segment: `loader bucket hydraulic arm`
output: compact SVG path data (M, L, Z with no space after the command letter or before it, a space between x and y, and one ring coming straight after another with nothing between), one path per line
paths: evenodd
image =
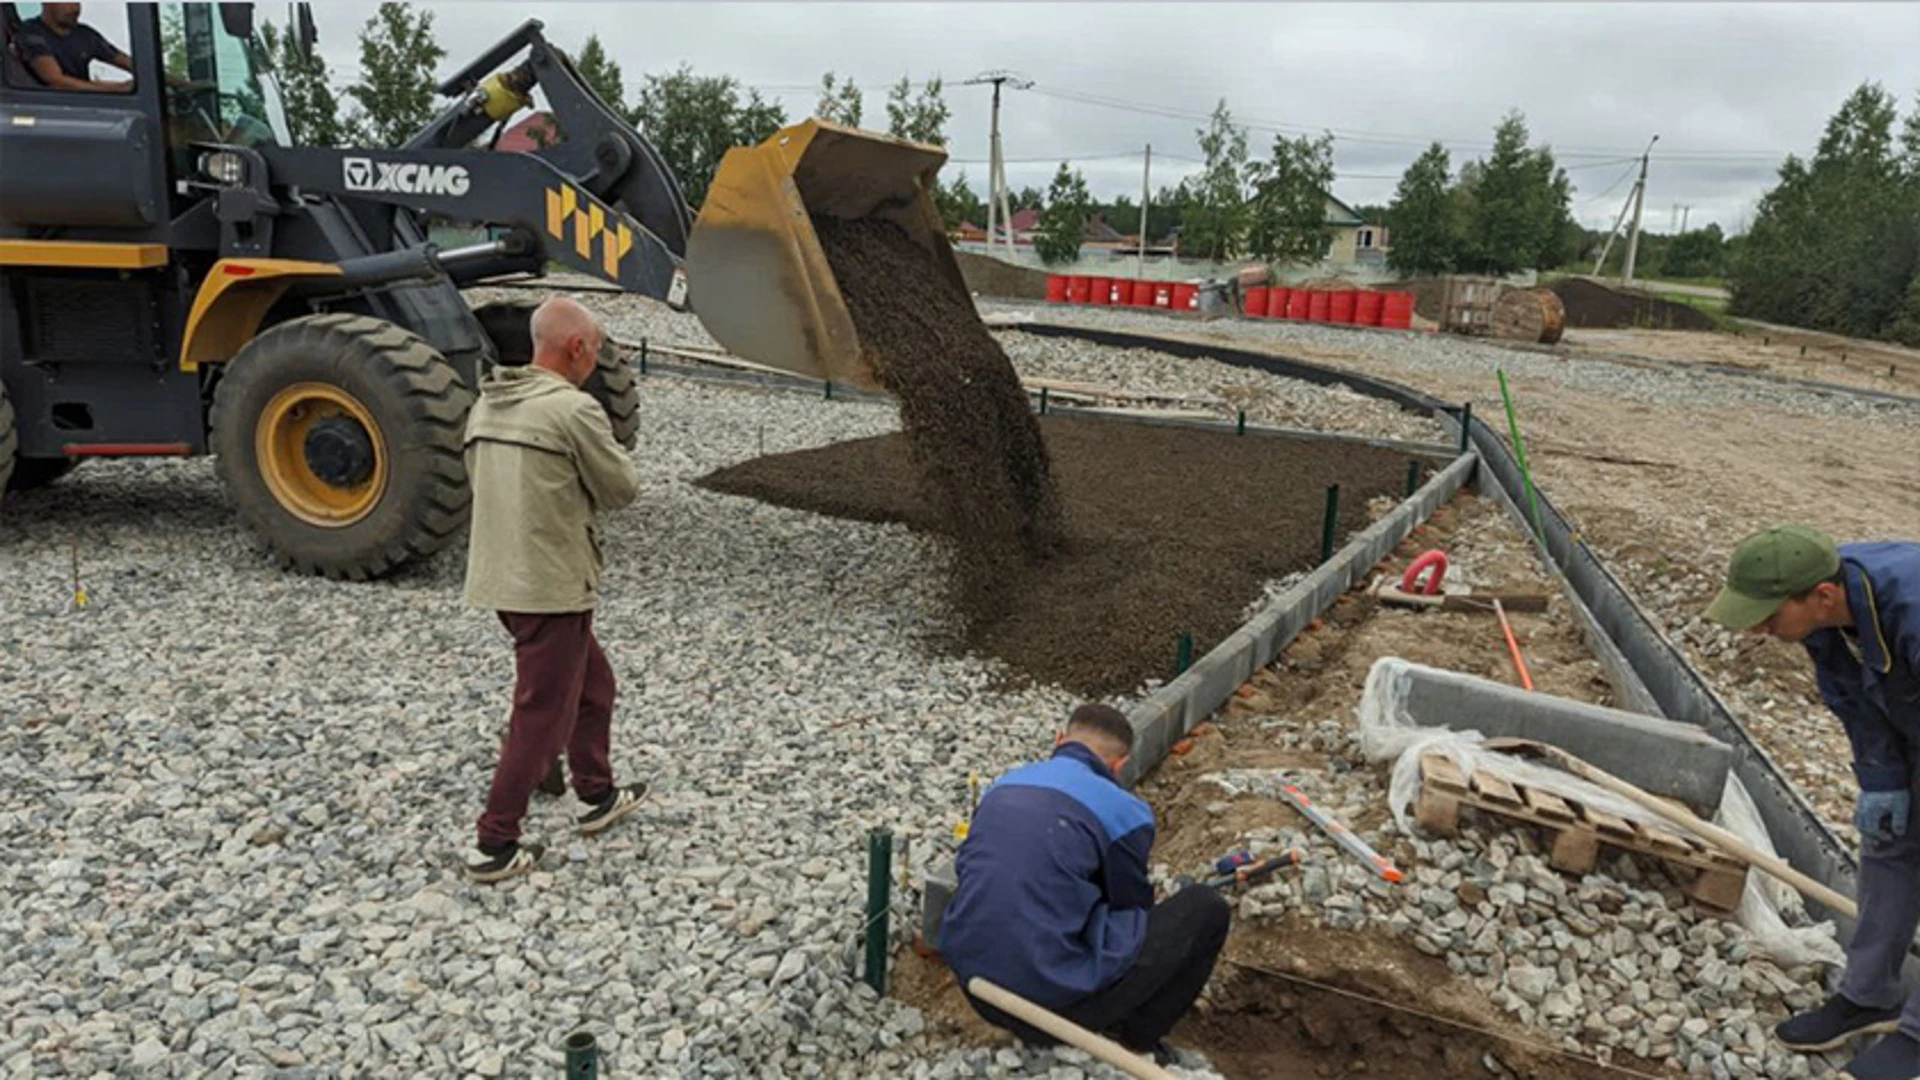
M676 177L656 148L587 85L570 59L543 37L543 23L530 19L437 88L457 102L406 143L403 149L455 149L469 146L491 126L501 124L531 104L531 90L539 88L546 100L548 122L555 142L532 151L581 188L637 220L676 257L684 257L692 216ZM510 69L496 70L525 48L525 60Z
M931 195L933 178L947 155L939 148L811 119L778 132L757 146L729 149L715 175L687 246L687 271L691 306L717 341L743 358L785 370L872 389L878 383L861 347L841 287L829 265L812 222L817 216L851 219L874 218L894 223L931 254L935 269L956 288L966 289Z
M272 187L403 207L448 220L514 227L527 242L524 248L580 272L620 286L624 290L658 298L668 298L681 261L665 242L635 219L587 191L544 160L532 155L470 150L341 150L262 147L258 151L270 170Z

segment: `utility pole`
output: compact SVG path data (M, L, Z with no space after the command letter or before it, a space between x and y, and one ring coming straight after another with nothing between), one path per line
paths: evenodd
M1136 277L1144 280L1144 261L1146 252L1148 231L1148 212L1150 208L1150 187L1151 145L1147 144L1145 150L1145 162L1143 168L1143 180L1140 221L1139 226L1139 254Z
M961 85L991 84L993 88L990 129L990 153L988 215L988 252L992 251L997 210L1001 227L1006 230L1007 255L1010 262L1014 255L1010 205L1005 174L999 121L1003 84L1012 83L1016 89L1030 88L1033 84L1004 70L984 72Z
M1682 214L1680 228L1680 233L1684 234L1687 230L1691 207L1689 204L1682 204L1681 208Z
M1633 217L1623 270L1622 282L1629 285L1633 282L1635 270L1650 152L1658 137L1657 133L1651 139L1641 158L1639 174L1633 194Z

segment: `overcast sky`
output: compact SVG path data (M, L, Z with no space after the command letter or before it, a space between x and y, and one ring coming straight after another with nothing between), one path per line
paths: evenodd
M1386 203L1402 170L1432 138L1447 143L1456 166L1484 153L1494 125L1509 108L1523 111L1536 143L1551 144L1576 185L1574 215L1595 228L1610 225L1631 185L1629 161L1657 133L1644 217L1648 228L1667 231L1677 204L1691 204L1690 225L1742 226L1787 152L1810 153L1827 118L1861 81L1880 81L1910 113L1920 92L1920 3L1210 4L1161 2L1042 4L780 3L776 4L432 3L450 71L530 16L544 21L550 38L570 49L597 32L634 88L642 75L689 63L698 73L729 74L781 101L795 121L811 112L824 70L852 76L867 93L864 126L885 128L885 87L902 76L946 79L952 171L964 168L977 192L985 189L990 89L956 84L991 69L1008 69L1034 82L1033 90L1005 92L1002 121L1010 184L1043 186L1064 157L1083 170L1097 196L1140 195L1142 145L1154 145L1154 188L1197 169L1196 120L1222 98L1250 126L1252 151L1264 157L1276 132L1334 131L1338 196L1349 203ZM373 4L316 4L323 51L343 81L357 67L356 38Z

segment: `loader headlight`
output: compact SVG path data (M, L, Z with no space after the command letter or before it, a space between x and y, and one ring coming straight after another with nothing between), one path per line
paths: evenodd
M226 186L237 186L245 182L246 174L245 162L240 154L230 151L211 151L202 154L199 160L199 171L210 180Z

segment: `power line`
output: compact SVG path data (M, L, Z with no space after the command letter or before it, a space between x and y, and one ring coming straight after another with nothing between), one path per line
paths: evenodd
M1338 141L1385 145L1428 145L1435 142L1465 149L1491 150L1492 143L1480 140L1376 132L1301 124L1253 117L1235 117L1233 123L1237 127L1279 133L1306 134L1325 131ZM1029 92L1059 100L1163 118L1203 122L1211 119L1211 113L1173 106L1135 101L1048 85L1035 84ZM1690 159L1694 158L1730 160L1743 158L1777 160L1786 155L1784 151L1715 150L1668 150L1660 156L1669 159ZM1560 157L1638 157L1635 152L1626 148L1602 148L1567 146L1552 149Z

